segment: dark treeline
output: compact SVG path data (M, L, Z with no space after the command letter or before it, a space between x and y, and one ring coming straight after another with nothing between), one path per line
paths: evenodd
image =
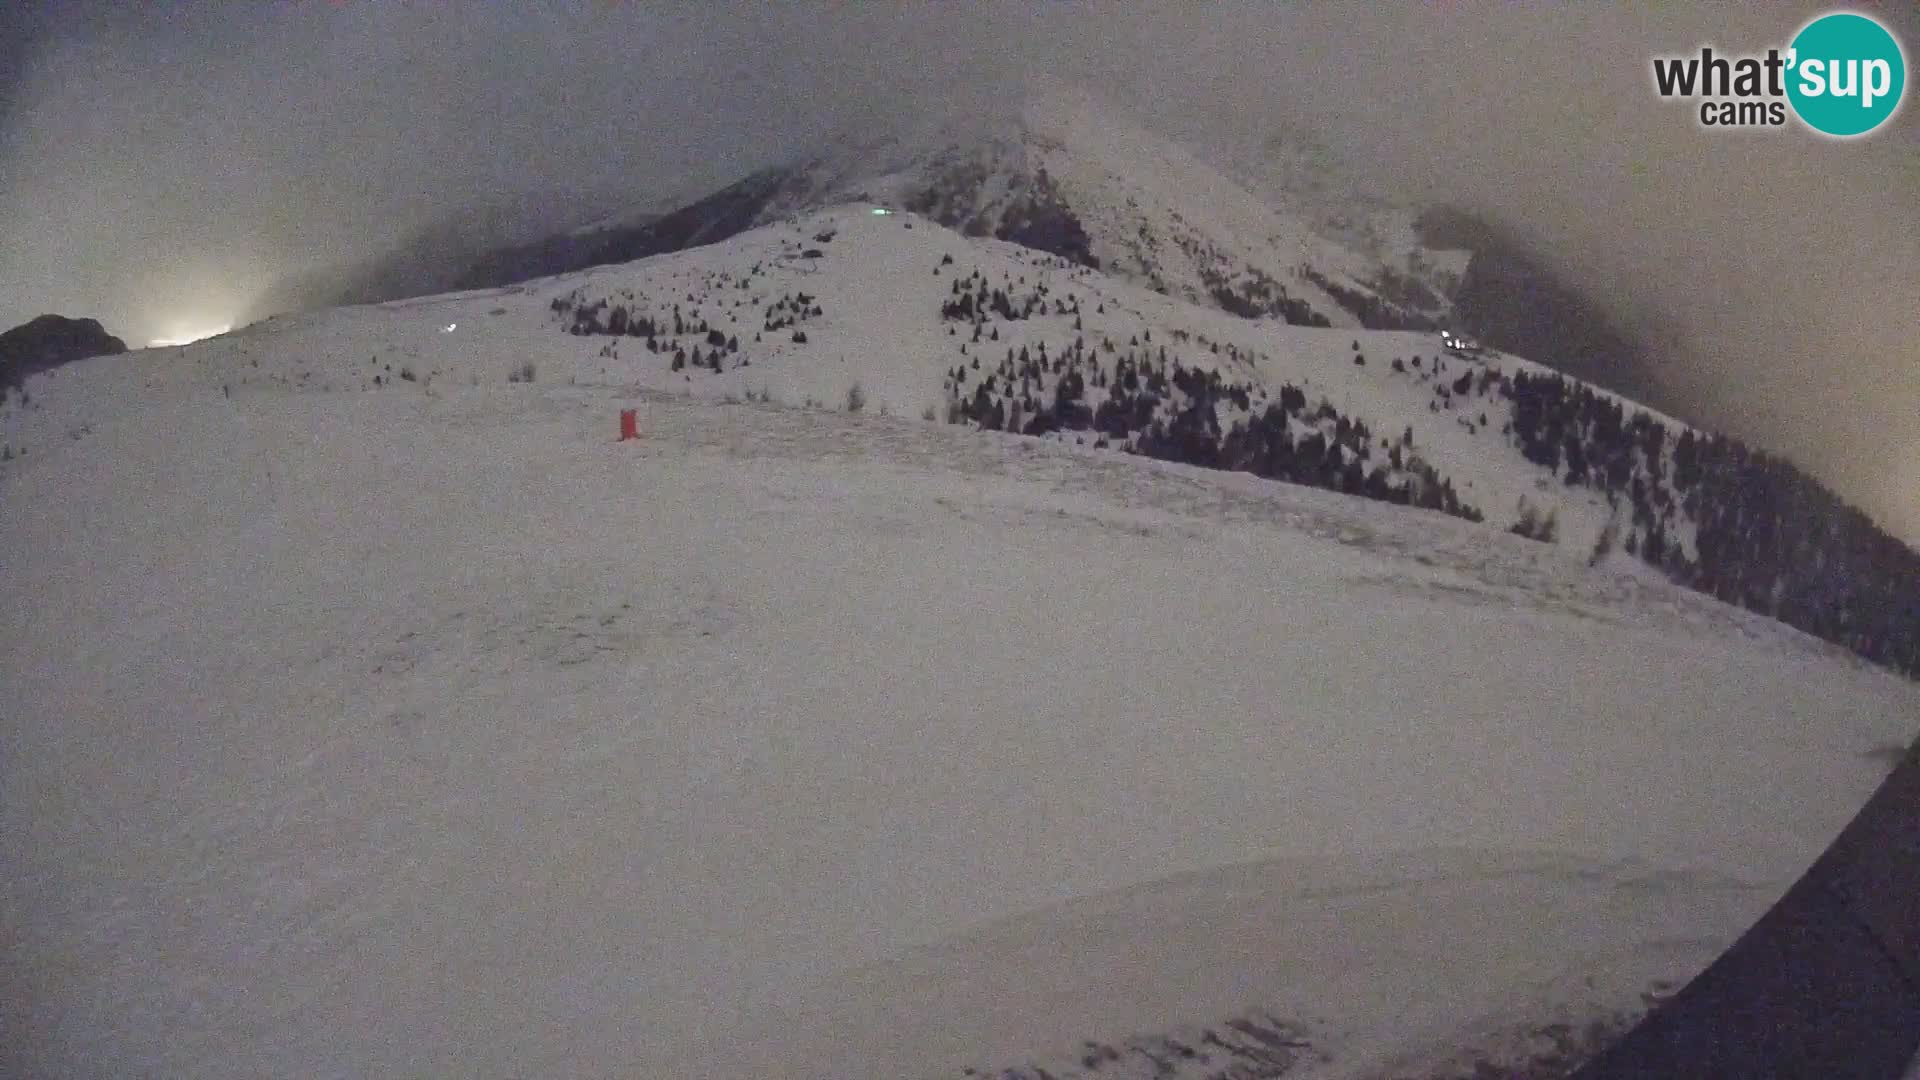
M1560 475L1568 485L1593 487L1630 506L1633 525L1625 541L1631 553L1666 572L1676 582L1779 620L1910 676L1920 676L1920 556L1792 464L1721 435L1699 435L1688 428L1675 438L1666 425L1640 412L1627 419L1619 402L1559 376L1521 374L1507 384L1513 403L1513 433L1526 457ZM1690 558L1674 537L1680 509L1697 526L1696 555Z
M1415 310L1408 310L1378 295L1342 286L1309 266L1301 270L1301 276L1326 292L1343 308L1355 316L1364 328L1379 330L1401 330L1424 331L1439 329L1445 322L1436 316ZM1393 281L1405 292L1413 293L1425 289L1412 279L1394 276L1390 270L1384 270L1382 276L1383 281Z
M1481 510L1461 500L1453 485L1417 455L1410 430L1386 439L1324 401L1311 406L1304 390L1287 384L1274 397L1249 382L1228 380L1216 369L1190 366L1152 341L1150 331L1121 345L1077 335L1071 345L1049 353L1046 345L1010 347L990 366L983 365L979 353L947 372L948 420L1030 435L1068 433L1097 447L1112 447L1163 460L1236 471L1482 521ZM999 290L988 291L989 305L964 302L987 287L971 278L955 284L957 297L942 308L948 320L974 324L973 343L979 343L986 313L1044 303L1044 296L1001 298ZM1237 348L1229 344L1227 360L1240 360ZM1240 416L1222 429L1221 414Z

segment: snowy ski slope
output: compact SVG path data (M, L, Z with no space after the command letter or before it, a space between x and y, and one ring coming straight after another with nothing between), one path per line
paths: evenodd
M853 206L756 231L716 247L507 289L281 319L188 347L91 360L36 377L3 408L0 534L0 964L10 974L0 1070L23 1075L964 1075L967 1069L1074 1075L1404 1076L1529 1055L1551 1026L1617 1023L1701 966L1811 861L1883 775L1886 749L1914 737L1920 690L1782 626L1658 581L1586 566L1601 510L1550 484L1489 426L1429 408L1434 388L1386 361L1436 351L1422 336L1279 327L1193 307L1019 249ZM976 273L1078 301L1080 313L997 322L995 349L1143 333L1260 386L1287 380L1415 443L1490 515L1487 524L1082 446L925 422L969 336L939 314L955 276ZM609 298L741 339L718 372L676 371L640 338L567 334L566 298ZM1556 501L1568 540L1540 545L1500 531L1519 493ZM768 308L802 291L821 313L769 333ZM639 409L642 440L613 442L619 409ZM856 381L867 412L842 411Z

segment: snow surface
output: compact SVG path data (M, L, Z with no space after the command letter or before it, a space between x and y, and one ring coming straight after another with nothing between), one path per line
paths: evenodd
M1778 624L1487 526L1275 483L915 420L958 346L938 320L938 259L1054 280L1165 336L1175 324L1259 346L1262 360L1383 410L1411 383L1347 362L1354 334L1248 323L915 221L852 209L752 233L720 247L515 288L277 320L189 347L95 359L31 379L0 421L19 457L0 466L0 861L0 963L9 974L0 1070L27 1075L936 1075L1037 1065L1074 1076L1091 1042L1146 1070L1149 1055L1225 1032L1199 1070L1279 1052L1228 1021L1285 1033L1293 1076L1372 1076L1514 1051L1544 1024L1616 1017L1700 968L1811 862L1885 773L1876 749L1913 738L1920 690ZM719 275L731 273L749 327L770 298L801 284L822 298L805 346L768 340L745 366L696 383L636 344L562 334L548 301L586 287L727 311ZM1495 442L1446 444L1432 433L1435 458L1479 485L1531 483ZM870 415L714 399L754 389L837 405L852 380L869 386ZM614 443L618 409L639 408L641 441ZM1389 357L1400 339L1374 334L1362 348Z
M376 373L391 385L403 363L436 385L497 381L519 357L536 360L546 380L624 383L719 398L764 394L788 404L839 404L857 382L875 410L945 416L947 371L982 359L989 369L1009 350L1047 345L1058 357L1079 338L1112 354L1146 333L1148 349L1272 392L1290 381L1387 439L1411 430L1416 450L1498 527L1516 521L1521 498L1558 518L1560 546L1587 557L1610 521L1629 516L1592 487L1571 488L1529 461L1502 431L1512 404L1494 394L1442 399L1438 394L1464 373L1549 374L1549 367L1495 352L1474 360L1445 356L1437 334L1300 327L1243 318L1178 300L1013 244L963 237L910 213L878 217L854 205L778 222L711 247L494 290L273 320L228 337L226 347L194 351L192 375L170 369L151 378L216 379L239 390L257 384L371 389ZM676 307L740 340L747 366L732 356L721 374L669 372L667 357L648 353L639 339L556 338L548 302L557 297L606 300L667 321ZM1019 296L1044 286L1052 300L1078 301L1081 316L1043 314L996 327L996 339L972 342L939 314L955 280L975 273ZM813 297L823 313L786 330L762 332L764 312L780 299L801 294ZM50 437L29 413L0 409L0 440L16 448ZM1665 424L1675 441L1686 425L1616 395L1595 391ZM1668 528L1691 556L1692 524L1677 506Z

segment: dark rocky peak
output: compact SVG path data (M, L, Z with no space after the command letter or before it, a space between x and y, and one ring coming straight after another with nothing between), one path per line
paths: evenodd
M107 333L99 321L89 318L72 319L48 313L0 334L0 386L17 386L29 375L92 356L123 353L128 349L122 340Z

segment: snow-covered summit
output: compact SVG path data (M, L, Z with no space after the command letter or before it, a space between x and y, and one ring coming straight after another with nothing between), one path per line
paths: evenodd
M1074 258L1180 299L1303 323L1322 320L1335 326L1438 322L1447 316L1446 292L1464 266L1465 253L1424 251L1411 233L1411 214L1361 197L1341 212L1328 181L1305 206L1264 199L1080 86L1042 78L1031 84L1017 109L944 119L824 153L780 172L779 193L765 204L761 219L850 200L889 200L971 234L1012 239Z
M399 252L349 277L335 292L356 302L367 298L370 280L392 298L459 287L496 286L596 265L618 263L717 242L751 228L851 201L875 202L918 212L967 235L999 238L1062 256L1174 297L1246 315L1302 324L1341 326L1430 327L1446 321L1467 253L1427 249L1412 230L1413 211L1358 193L1364 186L1329 179L1305 202L1257 182L1244 186L1199 158L1082 87L1038 78L1017 98L986 103L963 97L929 113L909 110L823 141L826 148L766 167L675 209L649 197L631 205L572 215L592 225L483 253L435 248ZM321 297L327 291L315 280L280 292Z

